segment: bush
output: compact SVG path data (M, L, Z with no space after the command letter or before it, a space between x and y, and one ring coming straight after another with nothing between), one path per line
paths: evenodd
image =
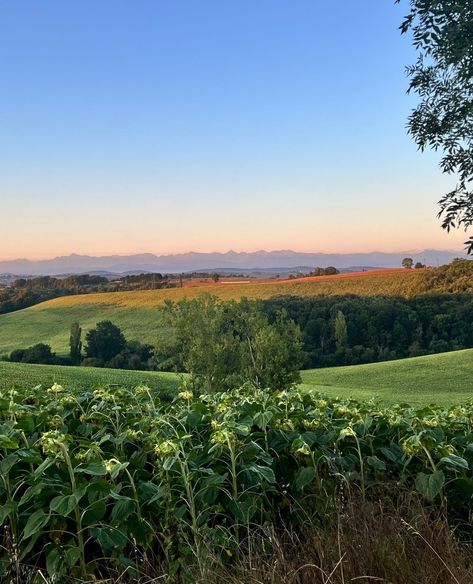
M49 345L43 343L39 343L26 349L20 349L12 351L10 355L10 361L26 363L47 364L54 364L56 357Z

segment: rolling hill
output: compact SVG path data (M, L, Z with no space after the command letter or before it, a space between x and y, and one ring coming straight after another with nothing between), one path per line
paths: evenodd
M378 363L302 371L303 387L343 397L355 397L359 399L367 399L378 397L390 402L398 402L403 401L415 404L435 403L445 405L473 400L473 349L458 351Z
M331 396L352 397L363 400L375 397L389 403L406 402L418 405L433 403L444 405L466 402L473 399L473 349L373 364L303 371L301 389L308 391L320 391ZM35 386L39 384L48 387L55 381L64 386L83 389L96 387L101 385L118 384L129 386L144 384L161 391L172 394L179 386L181 379L177 374L82 367L71 367L21 364L0 362L0 389L7 389L16 386Z
M0 362L0 389L8 389L12 387L33 387L40 385L47 388L54 383L58 383L66 388L81 389L91 389L102 386L111 385L134 386L142 384L157 390L168 393L175 393L181 382L181 377L173 373L159 372L133 371L101 368L70 366L44 365Z
M70 325L74 322L80 322L84 334L98 322L107 319L121 327L127 338L154 344L159 337L168 333L158 309L167 299L176 301L186 297L191 298L196 297L204 291L224 299L238 299L242 297L265 299L282 295L293 295L307 297L322 295L344 295L355 294L365 296L383 295L390 296L411 296L422 278L423 270L381 270L377 271L345 274L313 278L257 283L220 283L202 288L196 287L192 288L103 293L62 297L16 312L0 315L0 356L19 348L24 348L39 342L49 343L58 354L67 354Z

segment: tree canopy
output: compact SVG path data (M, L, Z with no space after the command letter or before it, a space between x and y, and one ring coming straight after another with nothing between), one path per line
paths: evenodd
M414 45L419 54L417 63L408 67L409 91L419 95L420 102L410 115L408 122L409 132L421 150L430 148L443 152L440 165L443 172L457 176L457 183L454 188L443 196L439 202L443 228L449 231L453 228L463 228L467 230L473 223L473 99L473 0L410 0L410 9L401 26L402 34L411 31ZM473 253L473 236L465 243L469 253Z
M166 309L172 333L167 339L158 343L157 354L159 369L173 368L179 371L186 370L190 375L190 383L195 389L213 392L247 383L260 388L283 389L289 387L300 380L299 370L303 364L303 350L300 330L284 311L275 311L271 321L259 302L246 300L224 302L214 296L204 295L198 299L181 301L177 303L168 302Z

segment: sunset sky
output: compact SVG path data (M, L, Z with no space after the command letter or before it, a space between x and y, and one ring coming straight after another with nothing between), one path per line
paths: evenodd
M441 175L436 154L421 154L406 133L406 120L415 99L406 95L405 66L417 58L407 38L399 35L398 27L408 7L408 1L374 0L327 2L316 0L44 0L0 3L0 259L50 257L74 252L97 255L116 253L292 249L313 252L394 251L425 248L462 249L465 233L444 234L436 217L438 199L455 184L454 178Z

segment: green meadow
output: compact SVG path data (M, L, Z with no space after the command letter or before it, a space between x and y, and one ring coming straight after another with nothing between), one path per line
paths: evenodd
M424 404L433 403L445 405L473 400L473 349L378 363L302 371L303 387L324 392L332 396L353 397L361 400L375 397L391 403L408 402L414 404Z
M443 405L466 402L473 399L473 349L380 363L303 371L301 388L310 391L316 390L327 394L332 397L352 397L361 400L378 398L387 403L407 402L416 405L435 403ZM42 385L46 387L56 382L68 388L84 389L113 384L129 386L145 384L155 389L168 393L176 391L181 381L181 377L172 373L118 370L83 367L73 367L21 364L0 362L0 387L4 388Z
M181 383L181 376L174 373L124 370L88 367L51 365L43 365L0 362L0 389L11 387L34 387L38 385L48 388L55 382L67 388L81 390L112 385L118 385L127 387L144 384L155 390L174 393Z

